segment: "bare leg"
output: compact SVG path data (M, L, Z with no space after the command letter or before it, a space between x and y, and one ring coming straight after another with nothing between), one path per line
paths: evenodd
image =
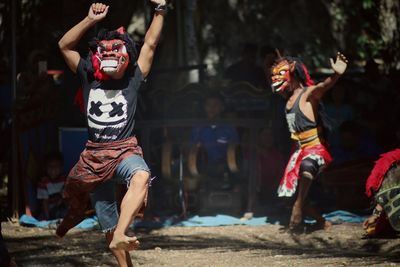
M128 251L115 249L111 249L112 254L113 254L117 261L119 266L122 267L133 267L132 261L131 260L130 255ZM109 245L113 238L113 234L111 231L110 233L106 233L106 240Z
M295 228L301 224L303 220L303 211L304 203L308 193L310 187L312 183L312 180L303 176L299 181L299 188L296 200L293 206L290 220L289 229L291 230L295 230Z
M132 177L130 185L122 201L121 206L121 212L116 229L115 229L113 238L109 246L110 249L120 249L128 251L135 249L135 246L132 246L132 244L138 243L136 237L130 237L125 234L132 220L137 214L142 206L148 190L149 173L145 171L137 171L135 175Z

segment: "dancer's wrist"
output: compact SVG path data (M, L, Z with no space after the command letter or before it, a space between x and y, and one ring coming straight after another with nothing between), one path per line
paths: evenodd
M382 210L377 208L374 208L372 215L378 217L382 214Z
M89 26L93 26L97 24L97 20L93 18L89 17L91 16L86 16L84 19L85 23L86 21Z
M339 77L343 74L338 72L334 69L332 69L334 72L333 76Z
M162 5L163 4L160 4L156 5L154 10L156 11L154 12L161 13L165 13L163 14L167 13L168 9L167 5L166 4Z
M167 13L168 9L168 4L166 0L162 1L155 1L153 2L154 6L154 8L155 12L160 13Z

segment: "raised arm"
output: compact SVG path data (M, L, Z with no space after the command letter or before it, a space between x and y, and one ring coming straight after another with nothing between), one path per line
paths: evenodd
M332 57L330 60L331 66L335 73L334 75L329 77L323 81L311 87L310 86L306 93L310 98L310 96L314 98L319 99L323 96L325 92L331 88L345 71L346 70L348 61L344 55L338 52L337 55L335 63Z
M78 64L80 59L80 55L76 50L76 46L82 37L87 31L90 28L106 16L109 8L109 6L99 3L93 3L89 9L88 15L80 22L68 31L60 40L58 44L62 54L69 68L76 74Z
M164 18L166 13L165 11L156 9L152 22L145 36L145 40L140 52L137 63L144 77L146 78L150 71L154 56L155 50L158 44L161 34L164 22ZM163 0L150 0L154 3L161 7L165 7L167 1Z

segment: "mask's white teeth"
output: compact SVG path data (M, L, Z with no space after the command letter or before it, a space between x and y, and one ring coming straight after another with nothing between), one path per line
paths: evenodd
M285 82L283 81L279 81L274 83L273 82L272 86L275 87L279 86Z
M106 68L116 68L118 65L118 61L116 60L109 60L105 59L107 60L102 60L101 63L100 69L101 67L101 69Z
M105 67L101 69L103 70L103 71L107 73L108 72L114 72L115 70L115 68L111 67Z

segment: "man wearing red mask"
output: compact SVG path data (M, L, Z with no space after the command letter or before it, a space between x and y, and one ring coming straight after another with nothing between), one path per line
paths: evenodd
M86 148L82 153L78 162L69 173L65 188L64 194L69 202L69 211L57 229L57 236L63 236L73 227L81 221L92 204L99 219L99 223L105 235L110 248L120 266L133 266L128 251L138 248L139 243L135 237L130 237L126 233L131 222L140 212L146 201L149 183L150 171L142 156L142 151L133 133L138 91L150 71L156 47L159 41L166 11L166 0L150 0L156 6L152 22L146 34L144 43L139 53L136 52L135 44L122 27L114 31L100 31L97 37L89 43L90 51L87 59L81 58L76 49L77 44L87 30L106 17L109 10L109 6L99 3L92 4L86 17L66 33L59 42L60 49L69 68L79 76L83 88L84 108L87 118L89 137ZM119 215L115 193L115 186L120 183L127 184L127 191L122 201Z
M304 64L297 58L286 57L278 59L272 69L272 89L274 93L278 93L286 99L286 117L289 129L291 133L291 138L296 141L297 147L295 151L291 156L286 168L278 190L279 197L290 197L294 196L298 186L298 191L294 203L290 220L289 229L292 231L297 231L302 229L303 217L305 213L317 220L317 226L323 228L329 226L321 215L313 208L305 203L311 183L325 166L329 164L332 159L328 151L324 145L321 135L322 126L320 110L320 102L322 97L327 90L333 86L338 79L344 72L347 66L347 60L342 54L338 53L335 63L331 58L331 65L335 74L324 81L317 84L313 83Z

